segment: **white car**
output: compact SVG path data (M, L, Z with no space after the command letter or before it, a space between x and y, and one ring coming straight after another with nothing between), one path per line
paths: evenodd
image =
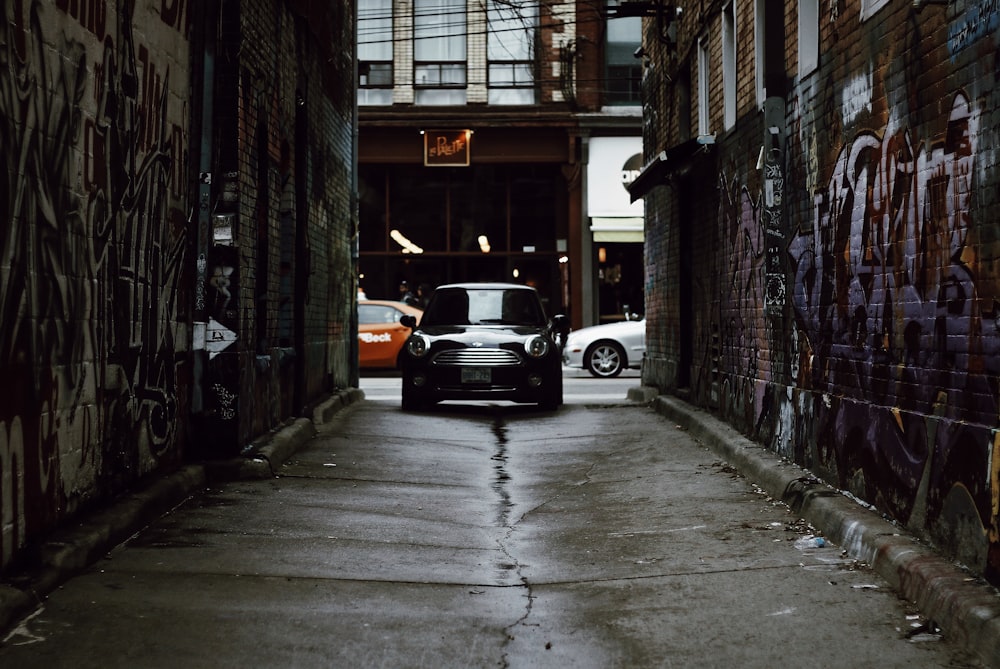
M645 319L643 318L581 328L569 334L563 352L563 361L565 366L587 369L594 377L605 378L618 376L624 368L640 368L645 349Z

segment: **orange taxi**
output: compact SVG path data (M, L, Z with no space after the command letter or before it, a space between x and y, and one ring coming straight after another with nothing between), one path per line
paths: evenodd
M359 364L361 368L396 368L399 351L406 341L412 330L400 324L400 318L404 315L412 315L419 321L423 310L398 301L380 300L359 300L358 307Z

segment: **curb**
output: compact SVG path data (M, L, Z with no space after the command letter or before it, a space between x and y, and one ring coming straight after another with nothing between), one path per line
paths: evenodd
M98 560L113 548L179 505L211 481L261 479L275 476L274 469L317 433L316 425L327 424L340 409L364 398L364 391L352 388L337 392L313 409L312 418L299 418L273 433L245 456L184 466L175 472L157 479L143 488L122 496L110 506L84 518L72 526L55 532L38 549L38 563L28 573L12 574L0 588L0 631L4 631L39 605L57 587Z
M850 557L864 561L901 596L916 603L923 615L934 621L944 633L985 662L987 667L1000 667L1000 594L906 532L827 484L820 482L807 470L784 460L711 414L670 396L658 395L650 404L657 412L674 422L737 469L773 497L788 503L794 511L845 550Z

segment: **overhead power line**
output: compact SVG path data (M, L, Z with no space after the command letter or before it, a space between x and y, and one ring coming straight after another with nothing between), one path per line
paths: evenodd
M606 21L596 13L594 18L577 18L565 20L537 13L520 17L525 20L529 19L535 23L526 23L524 27L490 29L488 17L483 22L487 26L483 31L470 32L468 28L469 22L467 13L464 9L460 11L417 13L414 17L439 19L432 25L438 32L422 39L458 37L504 32L514 32L522 30L557 30L567 26L584 26L597 24L603 27ZM413 40L411 36L395 39L392 14L378 14L367 16L362 12L359 16L358 39L359 45L376 44L390 42L407 42ZM415 19L411 24L411 29L415 31L422 28ZM518 19L518 17L506 17L505 22ZM618 21L622 21L630 19L612 19ZM380 22L384 25L374 25Z

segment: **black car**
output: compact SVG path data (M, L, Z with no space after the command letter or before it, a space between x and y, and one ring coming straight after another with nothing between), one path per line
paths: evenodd
M463 283L440 286L435 290L418 326L412 316L404 316L400 323L414 329L399 355L402 378L402 406L404 410L418 410L443 400L504 400L538 404L545 409L554 409L563 403L561 345L568 331L568 320L560 314L548 321L538 294L533 287L506 283Z

